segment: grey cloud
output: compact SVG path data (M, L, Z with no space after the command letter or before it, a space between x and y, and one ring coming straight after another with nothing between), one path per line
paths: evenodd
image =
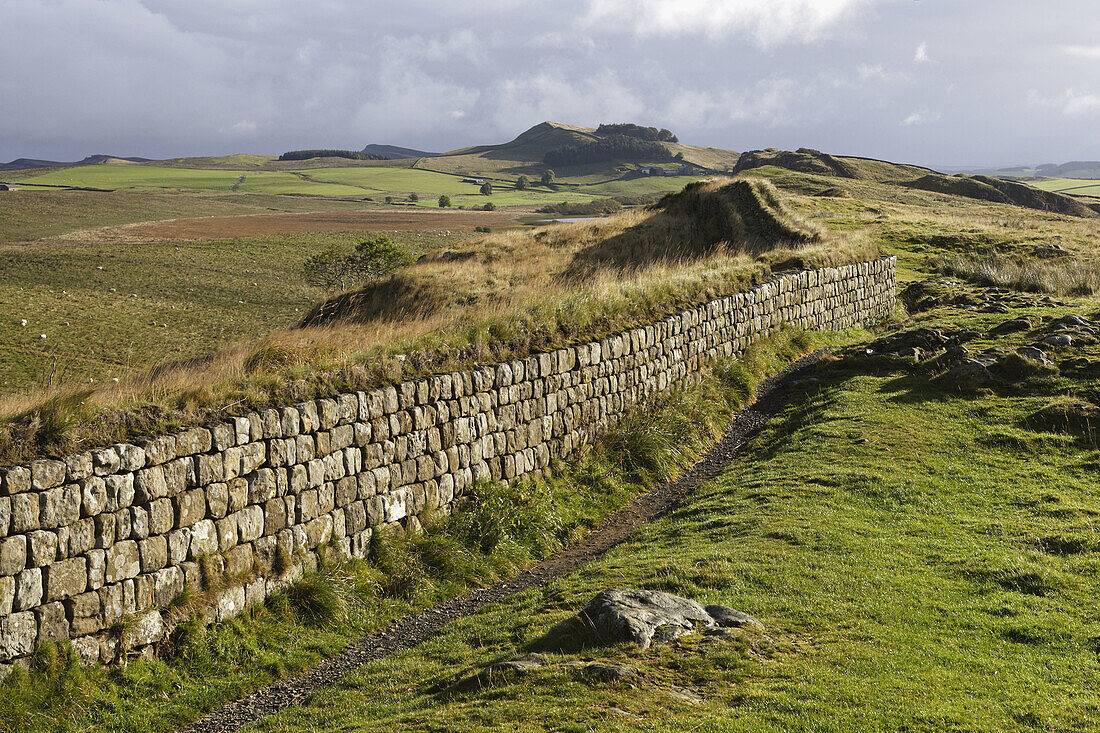
M630 120L672 128L686 141L741 150L766 146L815 148L934 164L984 164L1100 157L1100 82L1094 82L1100 57L1091 33L1100 20L1100 6L1092 0L1067 0L1054 6L1020 0L729 0L499 0L457 3L445 0L61 0L0 1L0 69L0 102L0 160L21 156L69 158L97 152L154 156L280 151L300 147L357 147L375 141L436 150L503 140L546 118L577 124Z

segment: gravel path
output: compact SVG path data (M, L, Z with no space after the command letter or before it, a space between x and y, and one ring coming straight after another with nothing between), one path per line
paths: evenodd
M365 664L417 645L433 636L450 621L473 614L486 605L502 601L517 593L545 585L586 565L625 540L637 528L658 518L731 463L744 443L757 434L785 403L785 387L819 361L825 350L820 350L797 361L759 386L756 401L737 415L722 438L700 461L674 481L662 485L636 498L575 544L514 577L461 595L421 612L404 617L376 632L366 635L335 656L328 658L299 676L276 682L208 714L178 733L228 733L286 708L303 703L315 691L329 686Z

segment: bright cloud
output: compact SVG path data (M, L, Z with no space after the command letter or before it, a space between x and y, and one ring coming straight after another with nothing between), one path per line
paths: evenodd
M712 0L593 0L583 22L587 28L605 29L625 26L641 37L650 36L700 34L716 41L738 33L749 33L757 44L765 48L788 42L806 43L819 39L857 9L870 4L871 0L725 0L719 3Z
M1067 55L1072 57L1090 59L1100 59L1100 46L1070 45L1062 46L1062 51Z
M922 42L917 48L914 55L914 61L917 63L926 63L930 61L927 51L928 51L928 46L927 42Z
M914 111L902 120L900 124L903 126L910 126L921 125L939 120L941 117L940 113L932 111L926 108L922 108Z

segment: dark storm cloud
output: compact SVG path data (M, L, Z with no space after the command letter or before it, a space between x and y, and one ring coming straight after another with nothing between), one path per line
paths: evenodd
M0 161L19 156L70 158L98 152L150 156L280 151L300 147L358 147L375 141L437 150L503 140L546 118L582 125L628 120L669 127L686 141L732 148L811 146L833 151L945 165L1047 161L1100 156L1100 38L1100 6L1092 0L1067 0L1054 4L1004 0L491 0L481 2L348 0L1 0L0 5Z

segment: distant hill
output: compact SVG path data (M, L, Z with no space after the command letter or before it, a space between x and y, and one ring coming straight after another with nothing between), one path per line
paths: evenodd
M1041 176L1050 177L1084 179L1100 179L1100 161L1072 161L1061 164L1044 164L1037 167L1037 174Z
M433 157L440 155L440 153L428 152L396 146L380 144L372 144L365 146L361 151L365 153L380 155L388 159L403 159Z
M929 174L916 180L902 183L912 188L1000 203L1086 218L1097 218L1097 212L1085 204L1069 196L1041 190L1025 184L998 178L983 176Z
M91 155L79 161L73 162L64 162L24 158L17 159L5 164L0 164L0 171L22 170L38 168L57 167L68 167L108 163L122 163L129 162L134 163L151 162L151 159L136 157L125 157L106 155Z
M867 158L833 155L809 148L800 148L794 151L766 149L743 152L732 172L738 173L769 165L804 173L883 182L902 180L934 172L928 168Z
M544 161L549 152L565 148L581 148L609 139L606 129L628 125L605 126L602 134L596 129L547 121L538 124L525 131L509 142L493 145L481 145L458 149L418 163L416 167L466 175L497 172L512 174L538 175L548 167L568 167L570 175L583 175L617 177L615 161L598 161L582 166L548 166ZM682 160L704 170L727 171L735 165L739 154L731 150L687 145L669 140L652 142L668 152L660 155L658 159L670 159L678 154L682 155ZM659 160L637 160L636 163L651 163Z

